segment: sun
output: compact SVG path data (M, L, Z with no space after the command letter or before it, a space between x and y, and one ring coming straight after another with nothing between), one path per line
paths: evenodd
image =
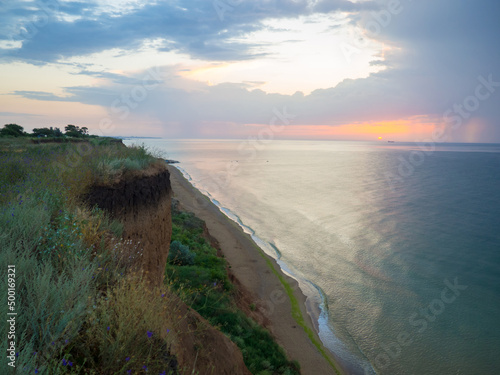
M382 137L380 136L379 135L378 140L382 140Z

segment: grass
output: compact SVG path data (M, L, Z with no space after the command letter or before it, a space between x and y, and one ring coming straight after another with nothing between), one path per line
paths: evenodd
M288 297L289 297L292 307L292 316L299 326L303 328L310 340L315 346L330 365L337 375L341 375L335 364L327 354L323 348L323 345L317 340L315 334L306 324L300 308L299 302L295 296L292 288L288 282L284 278L274 267L269 258L265 256L265 255L260 248L259 251L260 255L265 259L267 264L272 271L278 278L284 287Z
M0 277L7 281L7 265L15 265L15 305L11 306L15 313L15 361L17 372L47 374L84 374L147 373L178 373L175 360L168 350L176 338L175 328L180 318L173 319L177 299L167 290L155 290L131 273L131 267L141 250L138 245L121 240L123 226L96 208L88 208L82 205L81 198L93 183L108 183L111 179L100 166L104 163L114 166L115 175L149 166L157 160L142 146L127 148L111 140L92 139L88 142L34 144L28 139L2 138L0 142L0 265ZM8 283L0 283L0 294L8 296ZM0 337L7 337L8 324L1 324ZM3 353L7 353L8 341L4 339L0 344ZM9 313L7 304L2 304L0 310L4 317ZM168 335L162 331L162 327L172 327ZM3 373L15 372L5 365Z
M241 349L246 366L254 374L262 375L271 374L300 374L300 364L288 360L283 350L274 340L268 331L246 316L242 311L237 308L234 287L229 281L226 269L227 265L225 260L217 255L217 250L212 247L205 238L203 233L204 223L192 214L173 209L173 227L172 244L180 243L195 254L192 264L176 262L174 257L166 267L166 273L167 279L189 305L197 311L213 325L218 327L224 333Z

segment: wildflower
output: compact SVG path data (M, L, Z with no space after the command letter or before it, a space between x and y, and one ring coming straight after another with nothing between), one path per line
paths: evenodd
M144 364L143 368L147 373L147 366L145 365Z
M74 364L70 361L68 361L68 364L71 368L73 365Z
M35 374L38 374L39 373L38 369L35 369Z
M152 332L148 330L147 333L148 338L151 338L153 336L153 332Z
M19 352L16 352L15 356L16 355L17 358L19 356Z
M125 360L126 361L128 362L130 359L130 357L126 357Z
M63 358L62 362L63 366L66 366L67 365L67 361Z
M160 297L165 297L165 293L164 293L160 295L162 296Z
M108 326L107 329L108 332L110 330L110 326Z
M127 374L131 374L131 371L133 371L129 369L128 371L127 369Z

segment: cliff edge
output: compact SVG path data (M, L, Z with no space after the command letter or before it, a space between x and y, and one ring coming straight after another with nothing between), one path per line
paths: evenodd
M135 266L143 272L154 288L163 284L164 275L172 232L171 200L172 192L170 181L170 174L164 162L157 162L145 170L130 172L110 183L92 186L85 200L91 206L96 205L109 213L111 217L123 223L124 227L123 238L138 243L142 251L142 255ZM214 328L196 312L180 301L177 313L180 319L175 334L178 338L172 347L172 353L176 356L180 373L192 374L190 373L221 375L247 375L251 374L246 367L240 350L229 338Z

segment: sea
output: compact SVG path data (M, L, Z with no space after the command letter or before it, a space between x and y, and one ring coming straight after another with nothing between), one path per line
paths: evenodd
M500 144L407 143L329 141L189 140L133 139L125 144L144 144L157 155L179 161L176 166L192 184L246 231L265 252L276 259L284 271L296 279L307 298L307 306L323 343L335 356L349 374L430 375L500 374Z

